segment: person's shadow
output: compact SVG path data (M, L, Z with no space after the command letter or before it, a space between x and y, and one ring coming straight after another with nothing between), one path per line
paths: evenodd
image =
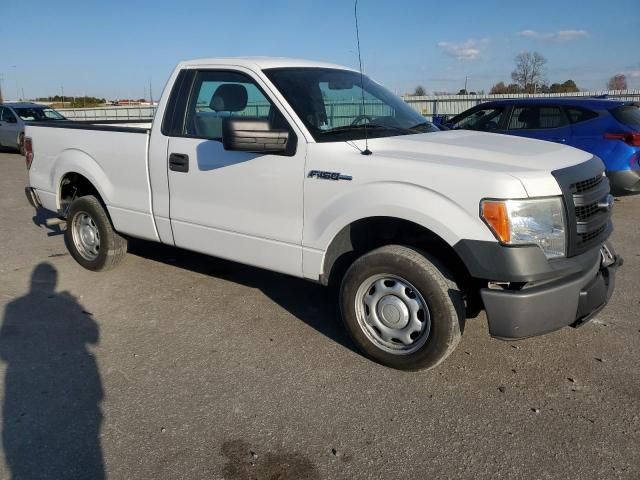
M32 272L30 293L9 303L6 308L0 332L0 358L7 364L4 390L2 439L6 461L13 480L34 479L101 479L105 477L103 457L100 441L100 431L102 420L101 405L103 390L96 360L87 345L99 343L99 332L97 324L75 299L67 292L56 293L57 271L51 264L41 263Z

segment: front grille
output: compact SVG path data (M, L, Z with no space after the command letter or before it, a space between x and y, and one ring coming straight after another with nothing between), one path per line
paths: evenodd
M600 184L605 177L601 174L594 177L584 180L575 183L571 185L571 189L576 193L581 193L589 190L594 188Z
M567 218L567 256L574 256L584 252L604 242L611 232L611 212L597 205L609 195L609 180L602 174L603 168L602 162L595 156L591 161L571 167L552 172L561 187L565 203Z
M595 215L596 215L601 211L598 206L598 202L594 202L590 204L585 206L575 207L575 214L578 221L584 221L588 220Z
M579 240L579 245L582 244L589 243L593 240L599 237L606 229L606 225L602 225L595 230L582 234L578 234Z

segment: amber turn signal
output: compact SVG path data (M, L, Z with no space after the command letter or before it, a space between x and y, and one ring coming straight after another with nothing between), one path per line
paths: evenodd
M511 239L510 231L510 227L506 203L503 201L496 201L484 200L481 205L481 213L482 217L486 222L501 242L505 243L509 243Z

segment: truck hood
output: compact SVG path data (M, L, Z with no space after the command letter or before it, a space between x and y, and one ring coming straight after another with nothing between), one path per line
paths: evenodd
M369 140L369 148L377 155L421 161L442 163L492 172L508 174L520 180L529 196L545 196L562 194L556 181L550 182L550 173L555 170L571 166L591 159L593 155L577 149L555 143L513 136L464 130L447 131L373 139Z

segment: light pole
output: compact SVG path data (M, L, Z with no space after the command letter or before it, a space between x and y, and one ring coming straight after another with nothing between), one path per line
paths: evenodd
M468 94L467 85L467 81L468 83L469 76L465 76L465 80L464 87L465 94Z
M16 101L20 101L20 92L18 78L17 69L17 65L13 65L10 67L14 69L15 82L16 90Z

